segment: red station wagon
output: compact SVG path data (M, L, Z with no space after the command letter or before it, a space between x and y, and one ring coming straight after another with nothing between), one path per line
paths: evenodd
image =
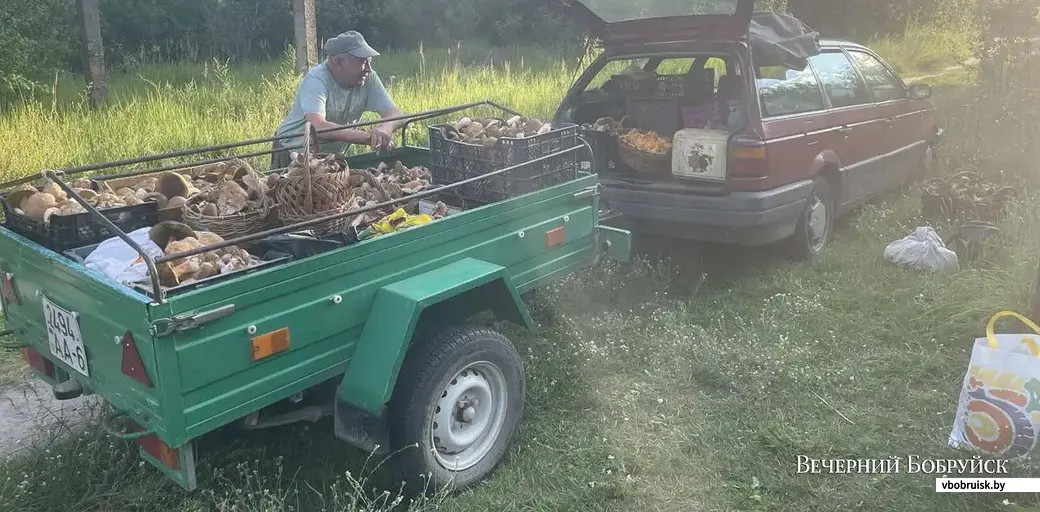
M604 51L571 87L555 115L556 121L583 124L583 137L594 148L595 161L582 162L599 174L604 187L604 201L633 232L712 242L759 246L781 242L798 257L813 258L828 242L835 217L928 171L941 135L927 84L908 86L877 54L860 44L823 39L797 19L784 13L755 12L753 0L682 1L566 0L568 11L584 22L601 39ZM672 165L661 172L649 172L621 163L617 140L594 126L605 118L655 132L672 141Z

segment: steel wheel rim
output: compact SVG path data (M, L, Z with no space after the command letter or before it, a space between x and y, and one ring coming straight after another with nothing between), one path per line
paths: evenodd
M508 399L508 393L505 376L501 369L491 362L482 361L469 364L453 377L437 396L429 422L432 451L438 464L449 470L462 471L473 467L487 455L498 439L505 421Z
M827 232L827 216L826 205L818 195L814 193L811 200L807 220L808 236L810 247L814 252L820 251L825 243Z

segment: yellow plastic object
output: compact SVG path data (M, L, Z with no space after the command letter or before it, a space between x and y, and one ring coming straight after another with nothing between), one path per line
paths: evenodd
M399 230L431 222L433 218L426 214L408 215L403 209L399 209L393 213L372 224L370 227L363 231L359 238L364 239L370 238L381 235L392 233Z
M1000 318L1010 316L1018 319L1037 333L1040 334L1040 326L1037 326L1034 322L1023 316L1017 313L1009 311L1002 311L992 316L987 325L986 332L990 347L996 349L998 346L994 331L996 321ZM1026 344L1034 356L1040 357L1040 347L1034 339L1028 336L1023 338L1022 342Z

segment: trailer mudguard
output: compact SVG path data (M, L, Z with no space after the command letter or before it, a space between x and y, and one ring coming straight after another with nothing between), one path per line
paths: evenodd
M444 327L464 320L472 315L491 308L497 318L514 322L533 333L536 328L505 267L474 258L465 258L451 264L386 286L378 291L353 357L349 363L339 390L339 399L366 412L378 416L392 395L399 371L413 338L420 339Z

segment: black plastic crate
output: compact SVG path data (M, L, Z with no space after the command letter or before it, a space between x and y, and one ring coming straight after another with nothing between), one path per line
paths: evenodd
M0 203L4 216L4 226L14 232L25 237L46 248L59 252L100 243L116 235L99 220L87 212L71 215L51 215L49 225L14 212L7 199L8 193L0 194ZM151 201L136 205L98 210L116 226L127 233L156 224L158 220L157 203Z
M592 172L615 172L620 164L618 144L616 138L612 133L604 131L586 130L581 130L580 137L588 143L592 151L591 169L586 169L583 164L582 170ZM589 162L589 157L588 150L579 151L582 162Z
M686 75L657 75L654 80L639 79L625 80L621 80L618 85L619 89L629 98L680 98L684 97L687 81Z
M453 189L443 193L444 202L463 207L468 207L493 203L503 199L522 195L564 183L577 178L577 161L559 170L540 175L523 178L517 178L498 175ZM445 180L449 183L457 182L471 177L465 170L449 168L440 169L439 175L435 167L435 183L438 178ZM461 205L456 199L462 199Z
M546 134L523 138L500 138L495 146L491 147L448 139L445 134L445 125L429 126L431 169L435 185L446 185L473 178L495 171L529 162L578 145L578 126L574 124L559 124ZM490 203L524 194L570 180L576 179L581 151L574 151L520 167L504 174L499 174L449 191L449 196L459 196L467 202L480 203Z

